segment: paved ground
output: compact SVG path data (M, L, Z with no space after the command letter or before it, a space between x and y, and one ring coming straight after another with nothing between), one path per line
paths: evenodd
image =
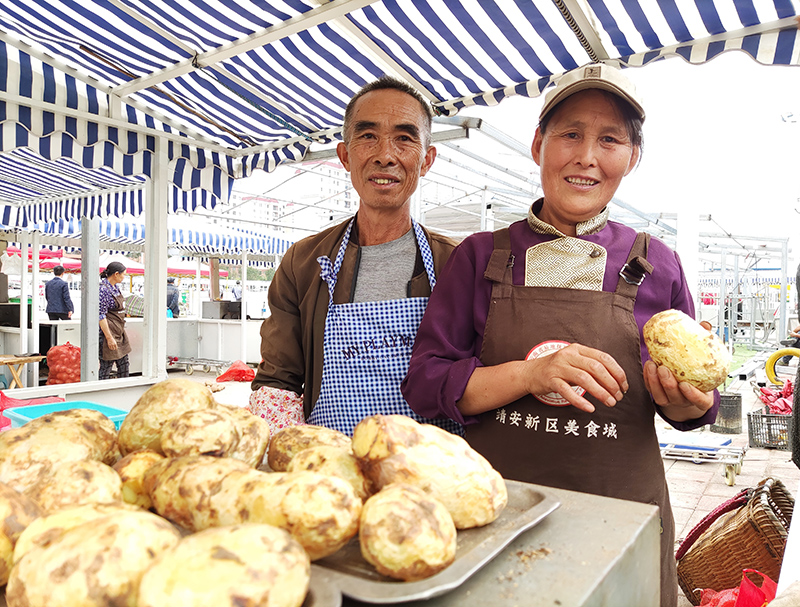
M740 473L736 478L734 487L726 483L723 464L712 462L697 464L688 461L663 459L676 525L676 549L689 532L712 510L744 488L755 486L762 479L771 476L782 481L792 495L796 497L800 489L800 469L791 462L791 451L748 447L747 411L762 411L762 404L748 384L737 390L742 396L743 433L739 434L718 434L705 430L686 433L688 439L702 445L705 438L708 444L715 445L720 439L731 438L731 447L746 447ZM679 607L687 607L691 604L682 594L679 598ZM673 433L667 433L671 438Z

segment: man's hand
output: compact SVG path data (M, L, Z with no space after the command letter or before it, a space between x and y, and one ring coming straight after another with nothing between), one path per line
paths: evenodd
M703 392L687 382L679 382L673 373L666 367L657 365L649 359L644 366L644 382L655 403L661 407L665 415L673 421L680 422L699 418L709 410L713 405L714 400L713 391Z

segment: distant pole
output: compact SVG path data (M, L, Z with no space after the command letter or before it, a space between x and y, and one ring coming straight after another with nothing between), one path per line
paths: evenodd
M99 248L99 224L97 219L84 216L81 220L81 381L97 381L99 373L99 260L98 254Z

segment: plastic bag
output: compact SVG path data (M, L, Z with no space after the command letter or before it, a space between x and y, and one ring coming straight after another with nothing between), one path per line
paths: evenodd
M755 569L744 569L741 583L738 588L726 589L718 592L710 589L703 589L700 607L763 607L776 597L777 585L772 579ZM748 573L755 574L762 577L762 584L760 588L748 577Z
M47 353L47 363L49 371L46 385L81 382L81 349L68 342L62 345L56 346L49 349Z
M255 376L255 371L243 362L239 360L237 360L222 374L216 378L216 382L233 381L252 381Z
M4 392L0 391L0 412L9 408L33 405L45 404L65 401L65 399L60 397L45 397L30 399L17 399L7 396ZM11 421L0 413L0 430L5 430L11 426Z

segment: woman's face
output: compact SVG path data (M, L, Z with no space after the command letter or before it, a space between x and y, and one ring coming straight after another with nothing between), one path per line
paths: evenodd
M126 273L126 272L122 271L124 272L117 272L113 274L109 277L109 282L113 285L115 285L121 283L125 277Z
M639 149L632 145L622 116L614 103L601 91L591 89L571 95L555 111L543 136L538 128L532 146L533 159L541 167L541 180L545 201L539 218L567 234L574 237L576 224L594 217L606 206L615 193L623 177L631 171L638 161Z

